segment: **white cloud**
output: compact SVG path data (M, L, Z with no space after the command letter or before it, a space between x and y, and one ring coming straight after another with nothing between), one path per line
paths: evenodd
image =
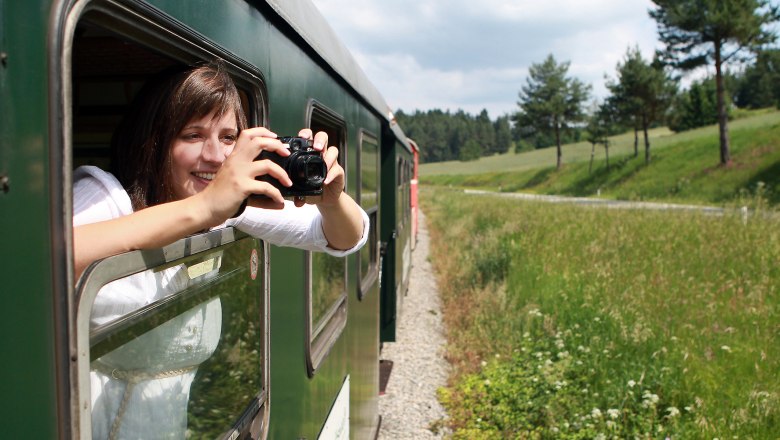
M484 0L480 2L461 0L366 0L359 2L344 0L313 0L391 106L408 112L434 108L455 110L462 109L474 114L486 107L493 118L516 109L517 93L525 82L528 68L552 53L559 62L571 62L569 74L592 86L595 95L604 96L604 74L614 76L615 66L624 56L628 47L638 46L647 59L656 47L656 27L647 12L652 5L651 0Z

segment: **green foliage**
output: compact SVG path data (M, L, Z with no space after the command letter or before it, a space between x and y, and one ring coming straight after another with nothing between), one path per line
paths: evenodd
M456 439L545 438L778 438L780 430L780 345L776 344L780 283L780 234L774 212L762 211L746 220L738 213L717 217L694 213L612 210L517 201L491 197L475 197L449 191L423 189L421 201L431 229L433 260L439 282L448 337L448 357L454 365L451 385L439 392ZM765 207L760 190L752 196L754 206Z
M669 120L669 128L676 132L684 131L717 123L718 119L716 83L714 78L708 78L703 80L695 81L691 84L688 90L677 96Z
M747 67L744 73L737 83L735 101L738 106L746 108L756 109L768 107L776 107L780 105L780 49L771 49L759 52L755 63Z

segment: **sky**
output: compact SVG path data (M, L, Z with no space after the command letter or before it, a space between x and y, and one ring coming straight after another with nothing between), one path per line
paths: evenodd
M491 119L517 111L518 93L526 82L530 65L541 63L551 53L559 63L570 62L568 75L592 86L591 96L602 99L606 96L605 75L615 79L617 63L623 59L629 47L637 47L648 61L659 45L655 22L647 12L653 5L649 0L312 0L393 110L409 113L434 109L456 111L460 109L474 115L486 108Z

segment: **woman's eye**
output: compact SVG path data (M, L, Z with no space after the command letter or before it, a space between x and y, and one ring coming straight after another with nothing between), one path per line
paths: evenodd
M198 140L202 138L199 133L184 133L181 137L185 140L193 141Z
M234 135L226 135L222 137L222 142L226 144L231 145L235 143L237 137Z

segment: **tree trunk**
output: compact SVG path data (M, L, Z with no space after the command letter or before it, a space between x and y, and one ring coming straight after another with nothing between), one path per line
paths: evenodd
M558 123L556 121L555 126L555 132L557 151L557 168L559 171L562 165L562 153L560 135L560 127Z
M648 132L648 125L647 121L643 117L643 128L645 147L645 160L646 164L650 164L650 146Z
M604 143L606 160L606 168L608 172L610 168L609 161L609 142L607 139Z
M637 126L635 126L634 129L634 157L638 157L638 146L639 140L638 131L639 131Z
M728 116L726 107L724 82L722 70L722 65L721 42L715 41L716 87L719 130L720 142L720 162L722 166L731 163L728 126Z
M592 171L593 164L595 152L595 147L596 143L594 142L592 142L592 147L590 159L589 170L589 175Z

